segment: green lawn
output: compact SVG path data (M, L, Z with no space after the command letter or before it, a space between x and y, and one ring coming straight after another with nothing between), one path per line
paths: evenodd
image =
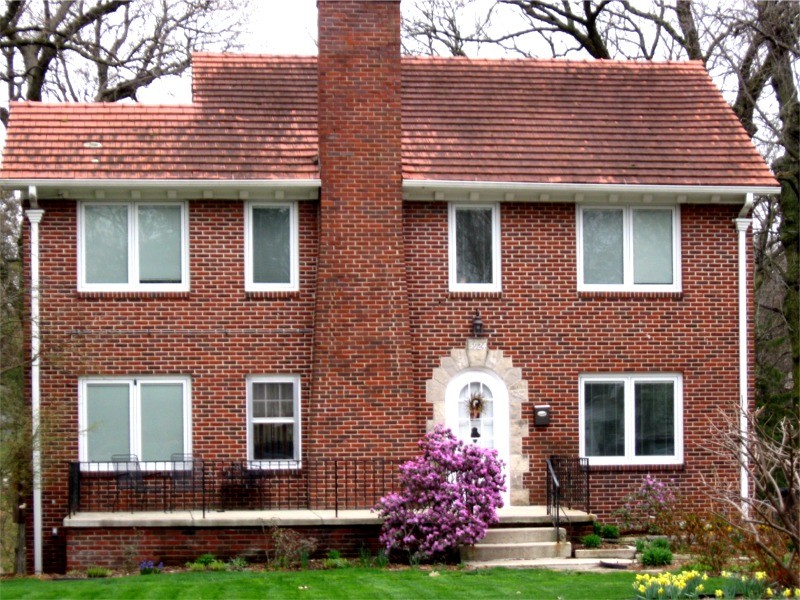
M56 599L69 598L119 600L130 598L173 599L303 598L314 599L385 598L389 599L422 598L467 598L620 599L633 597L632 583L636 575L626 572L594 573L535 570L492 569L475 571L441 570L438 576L431 576L430 571L420 569L386 570L353 568L331 570L252 572L191 572L103 579L46 581L30 578L7 580L0 583L0 596L4 600L19 598L41 598Z

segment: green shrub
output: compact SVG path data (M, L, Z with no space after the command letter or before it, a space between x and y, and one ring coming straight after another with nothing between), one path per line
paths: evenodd
M205 566L209 565L217 560L214 554L209 553L205 553L198 557L194 562Z
M228 571L243 571L247 569L248 563L244 557L237 557L229 559L227 566Z
M650 546L656 548L671 549L670 544L668 539L664 538L655 538L650 542Z
M341 556L340 551L332 549L327 552L327 558L323 562L323 566L326 568L343 568L349 566L349 561Z
M107 568L98 566L92 566L86 569L86 576L89 578L103 578L107 577L111 574L111 570Z
M381 549L378 553L374 560L374 565L378 568L383 568L387 567L390 561L388 556L384 549Z
M582 542L586 548L599 548L602 542L602 538L596 534L588 534L582 538Z
M192 572L202 571L206 571L206 565L195 561L193 562L189 562L185 563L185 567Z
M642 564L645 566L662 566L671 564L673 559L672 552L667 548L666 548L651 545L642 552Z
M635 541L635 545L637 553L642 553L645 549L647 546L647 542L643 539L636 539Z
M618 539L620 535L619 527L614 525L602 525L599 535L605 539Z
M602 525L599 521L594 521L593 524L593 533L597 535L601 535Z

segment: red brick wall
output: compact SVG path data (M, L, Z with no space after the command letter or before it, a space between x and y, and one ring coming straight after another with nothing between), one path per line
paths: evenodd
M409 408L405 392L411 385L407 297L403 256L400 95L400 1L319 1L318 6L319 46L319 137L321 180L319 258L312 389L317 402L315 418L331 435L310 441L318 455L345 452L355 456L373 456L378 453L395 457L407 455L419 433L411 428L395 426L405 420Z
M241 556L253 562L265 562L275 560L275 548L272 538L272 529L268 523L263 527L244 527L235 529L190 527L180 528L76 528L68 531L66 544L68 557L67 569L82 571L91 566L101 566L117 569L121 568L136 569L141 562L151 560L156 564L163 562L165 566L181 566L209 552L222 561ZM379 526L374 525L350 526L340 528L320 527L294 527L290 529L305 538L316 538L317 549L312 558L324 557L328 550L336 550L346 557L359 557L363 547L374 556L381 549L377 543Z
M523 452L531 458L531 473L526 479L533 504L544 502L544 457L551 453L577 453L578 377L583 372L681 372L684 385L685 464L678 467L595 468L592 472L592 506L604 519L649 471L676 482L695 504L704 500L703 470L718 469L734 480L738 472L705 449L709 419L738 399L736 264L735 207L687 206L681 207L683 294L602 296L577 293L575 282L575 209L571 204L504 204L501 209L503 240L503 293L490 295L450 294L447 290L447 212L445 203L405 203L405 246L411 311L408 328L413 342L412 383L404 388L387 383L385 392L404 408L391 422L382 410L360 413L360 426L374 438L418 439L431 413L425 398L425 382L451 348L463 347L475 308L480 308L490 333L489 347L503 349L529 383L529 399L522 416L532 422L533 403L549 403L553 408L553 423L545 429L532 427ZM182 374L192 376L193 451L210 459L245 459L245 376L258 373L300 373L303 385L303 440L305 453L327 446L341 434L339 422L318 417L352 408L314 395L311 389L313 311L318 219L316 202L300 203L301 289L291 294L248 294L243 291L242 239L244 210L240 202L195 201L189 204L192 290L185 294L80 294L76 292L76 207L74 201L44 202L46 213L41 227L43 344L42 392L44 432L44 521L46 566L63 565L63 536L50 536L66 514L66 461L78 459L77 388L80 375ZM352 455L351 446L341 445L341 454Z
M417 397L425 397L425 380L451 348L463 348L473 312L479 308L489 331L489 348L503 350L529 383L529 401L523 408L523 417L530 422L530 434L524 441L523 453L530 456L531 472L525 479L533 505L545 503L545 457L552 453L578 454L578 380L581 373L628 372L675 372L683 374L684 465L663 467L593 467L591 475L591 508L606 520L621 501L649 473L676 483L687 500L695 504L707 502L702 477L717 469L728 481L739 477L735 466L707 449L710 418L718 422L717 410L733 411L739 398L738 365L737 232L731 220L737 216L737 206L681 206L683 292L679 294L586 294L577 292L575 206L570 204L503 204L501 208L503 292L495 294L448 293L446 203L410 203L406 205L406 249L414 356L414 383ZM533 404L549 404L552 408L552 424L544 429L533 427Z

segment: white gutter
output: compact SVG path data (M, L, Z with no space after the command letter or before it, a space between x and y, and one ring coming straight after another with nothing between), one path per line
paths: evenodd
M673 194L763 194L761 195L779 193L781 188L768 186L713 186L691 185L601 184L512 182L445 180L414 180L404 179L403 189L446 189L455 190L525 192L547 192L622 193L627 192Z
M258 188L281 189L306 188L318 188L322 185L320 179L229 180L211 179L196 180L192 179L144 179L4 179L0 183L3 189L26 189L31 186L66 189L83 189L89 187L146 189L155 188L214 189L224 188L249 189Z
M33 527L34 547L34 570L36 574L42 574L42 495L41 450L39 433L40 423L40 338L39 293L40 278L39 271L39 224L45 211L41 209L28 209L25 213L31 225L31 393L33 448L32 458L33 482L33 513L34 523ZM32 188L33 198L35 203L35 188Z
M750 493L748 465L748 451L747 446L749 433L748 428L749 403L748 392L748 339L747 320L748 316L747 297L747 232L752 220L747 216L753 205L753 194L747 194L745 203L735 221L738 237L738 313L739 335L739 377L740 407L739 432L741 443L739 452L740 472L740 493L743 511L746 517L748 507L747 503Z

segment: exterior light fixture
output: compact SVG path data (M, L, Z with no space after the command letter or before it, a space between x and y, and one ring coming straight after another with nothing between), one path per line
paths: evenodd
M475 314L472 320L472 333L473 337L481 337L484 332L484 324L480 314L479 310L476 309Z

